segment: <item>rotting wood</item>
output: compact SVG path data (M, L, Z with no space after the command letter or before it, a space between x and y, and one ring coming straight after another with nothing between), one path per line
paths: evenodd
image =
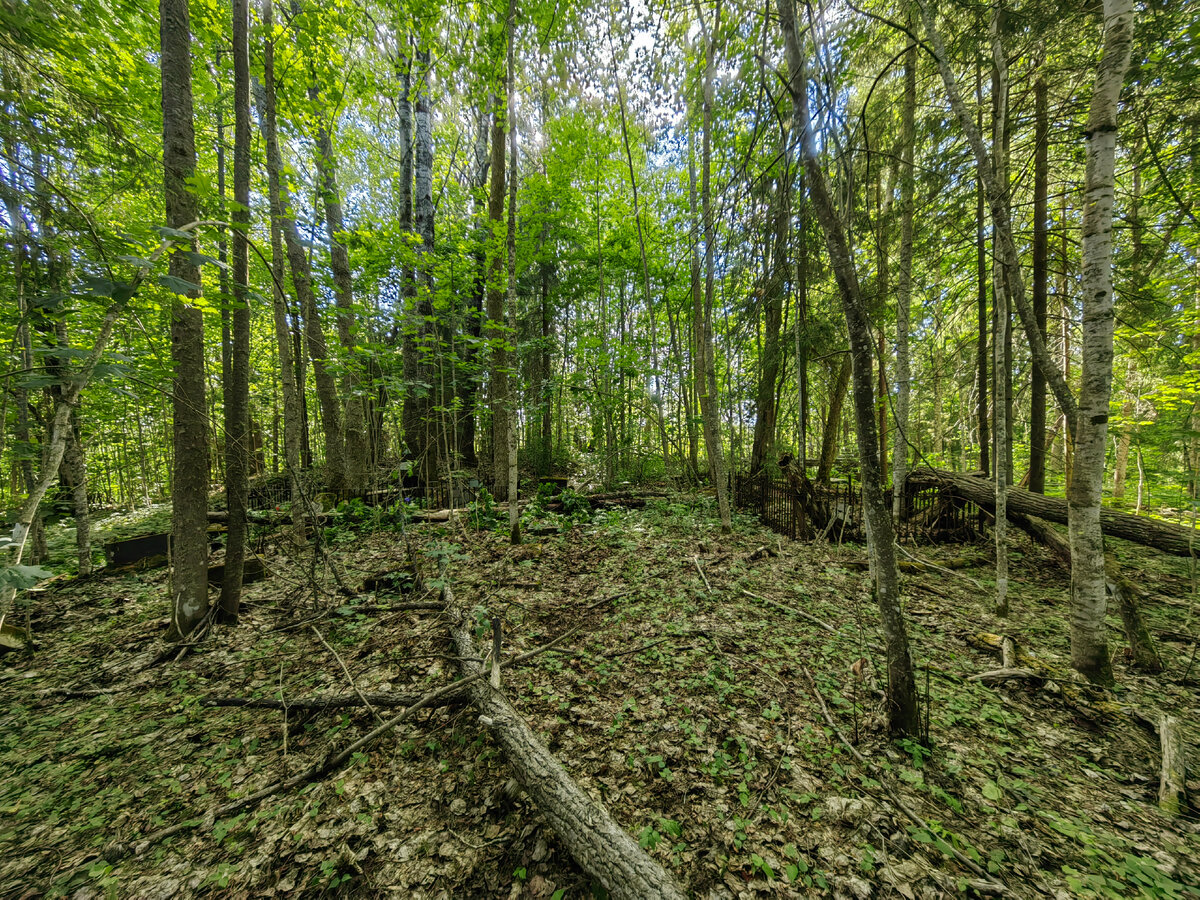
M1145 517L1131 515L1103 507L1100 515L1103 534L1124 539L1173 555L1200 558L1200 537L1192 529ZM980 478L927 468L919 468L910 473L907 484L912 488L941 486L989 511L994 510L994 500L990 483ZM1067 524L1067 501L1016 488L1009 491L1007 508L1010 520L1017 514L1036 517L1060 524Z
M1187 810L1186 769L1186 748L1179 719L1175 717L1164 714L1160 718L1158 726L1161 750L1161 764L1159 798L1159 808L1168 816L1177 817Z
M504 751L506 760L538 809L580 867L599 880L614 898L681 900L686 894L673 878L614 820L603 805L587 795L538 738L501 692L492 688L485 679L489 671L471 659L478 658L471 617L458 607L448 584L441 590L448 614L452 617L451 635L464 677L472 679L468 690L484 724Z

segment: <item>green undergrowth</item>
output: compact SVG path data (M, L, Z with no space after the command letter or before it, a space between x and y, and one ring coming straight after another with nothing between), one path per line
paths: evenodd
M14 894L154 896L211 894L591 897L600 890L573 862L515 781L500 749L466 708L453 706L427 711L326 778L220 820L209 811L313 765L372 728L378 719L362 707L320 712L212 707L211 699L418 694L456 675L445 625L437 614L401 609L402 602L434 599L440 571L486 635L491 617L502 618L506 657L578 629L562 646L504 672L504 690L575 779L696 896L932 897L971 891L980 877L958 861L963 855L1016 896L1197 898L1200 833L1194 813L1173 822L1156 810L1158 744L1130 712L1177 714L1195 744L1200 668L1188 669L1196 607L1186 566L1122 549L1151 598L1144 612L1169 668L1159 679L1136 674L1117 653L1118 685L1109 693L1070 679L1065 631L1066 575L1029 543L1014 544L1011 620L1001 622L985 611L987 567L905 576L906 608L927 734L891 742L881 715L886 669L861 546L790 543L739 516L733 537L721 537L708 499L684 495L649 500L644 509L592 511L575 502L552 508L548 492L523 512L530 534L519 548L507 542L507 515L485 499L456 522L420 525L391 521L351 505L337 510L324 537L348 584L410 569L409 547L422 577L375 578L373 591L339 597L325 563L275 540L262 550L272 576L247 588L245 615L178 660L162 657L167 593L164 570L56 583L31 609L37 649L0 662L0 882ZM1000 664L977 635L1010 633L1046 674L1043 680L990 687L967 679ZM928 562L963 557L963 547L910 548ZM194 826L166 840L140 846L146 835L181 822ZM830 729L808 683L811 675L838 728ZM868 772L843 744L839 733L876 766ZM986 560L983 543L965 555Z

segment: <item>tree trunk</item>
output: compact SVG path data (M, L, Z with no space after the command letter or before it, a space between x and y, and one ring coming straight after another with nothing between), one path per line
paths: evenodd
M862 484L863 507L869 547L874 563L875 587L886 645L888 677L887 707L891 733L916 736L920 726L915 678L902 611L892 518L885 504L879 459L872 374L872 342L865 304L842 223L836 212L820 162L809 107L805 61L796 22L794 0L777 0L790 75L789 88L793 105L793 117L802 129L801 147L812 200L823 231L847 321L853 360L854 397Z
M701 364L697 377L703 429L710 470L716 492L722 533L731 533L732 529L719 415L719 401L715 373L715 353L712 326L715 280L715 253L716 233L711 194L711 139L716 47L716 35L720 29L721 5L717 2L714 29L705 33L705 70L703 86L703 119L701 165L702 232L705 246L703 304L697 303L698 279L694 281L693 300L696 307L694 314L697 361ZM695 174L690 172L690 197L694 222L695 218Z
M282 177L284 166L278 139L276 115L263 114L259 121L266 149L268 174L279 187L270 213L282 232L293 285L300 309L304 336L312 362L325 440L327 482L330 490L336 493L345 490L345 459L341 415L335 382L327 364L327 349L313 287L311 269L303 240L293 216L290 193ZM276 110L276 88L272 74L266 73L264 68L264 81L259 106L273 114ZM272 0L263 0L263 20L272 15ZM273 58L273 47L268 37L268 45ZM298 389L304 385L298 380Z
M1008 583L1008 552L1006 504L1011 464L1011 438L1007 384L1010 367L1005 353L1010 345L1007 287L1010 281L1005 260L999 257L993 265L993 337L993 403L995 524L994 529L996 589L994 613L1002 618L1009 614ZM994 177L1005 193L1002 203L1008 209L1008 164L1006 150L1008 75L1007 62L1001 39L1003 7L998 3L994 8L990 26L993 61L992 91L993 111L993 134L992 157Z
M200 272L186 253L195 246L171 253L168 274L197 287L173 298L171 314L172 359L175 369L172 392L174 469L172 499L172 615L170 637L174 640L186 639L206 616L209 609L207 584L207 504L209 461L205 409L203 314L191 301L199 297ZM164 193L167 226L177 228L197 221L197 202L188 184L196 168L192 95L189 10L186 0L160 0L160 38L162 85Z
M906 49L904 65L905 89L902 111L902 154L900 178L901 231L897 285L896 360L896 395L895 416L897 433L894 443L893 468L893 519L899 523L904 492L903 486L907 473L911 379L909 336L912 286L914 197L915 189L914 166L917 48L915 42Z
M505 293L502 289L501 275L504 258L500 251L498 237L504 217L505 189L505 132L512 106L512 88L505 75L503 89L503 101L497 103L492 127L491 146L489 213L491 232L489 236L489 251L491 258L488 281L486 334L491 356L489 377L491 425L491 481L494 493L500 494L507 478L508 361L506 349L507 334L504 325ZM509 0L506 15L505 37L506 45L512 43L511 22L514 15L513 0Z
M428 386L426 395L419 407L423 419L418 425L420 438L415 449L424 483L428 487L437 484L440 470L439 457L447 431L442 427L446 395L440 375L440 342L449 336L441 333L441 326L434 320L433 291L434 210L433 205L433 163L431 109L431 58L428 48L415 53L421 87L417 92L414 113L414 182L413 213L415 229L420 238L417 253L416 274L417 310L422 359L418 369L422 381Z
M540 812L577 864L600 883L616 900L684 900L684 891L658 863L650 858L624 829L613 820L606 808L585 793L534 733L501 691L487 680L477 677L467 689L483 723L503 752L505 760ZM478 660L483 656L474 639L474 617L456 604L449 586L442 589L447 612L452 618L451 635L463 677L479 676L483 670Z
M510 158L506 243L507 259L507 310L509 327L516 333L516 276L517 165L518 161L516 121L509 120L509 136ZM518 504L517 416L516 391L510 393L505 432L507 489L506 494L509 516L510 541L514 546L521 543L520 522ZM507 80L509 87L509 112L511 116L512 87L514 79L515 41L515 7L510 5L507 26Z
M475 373L478 362L478 340L481 333L487 277L486 249L489 232L484 223L485 202L482 198L482 192L487 186L489 164L488 145L488 111L482 108L478 113L477 134L475 144L475 174L472 185L474 194L475 244L473 252L473 279L465 310L465 330L470 339L465 346L464 359L466 376L458 383L461 406L457 443L464 467L474 469L479 465L475 446L478 382Z
M1109 406L1111 396L1114 320L1112 281L1112 229L1118 101L1130 59L1133 36L1133 0L1104 0L1104 50L1096 75L1085 140L1087 156L1082 237L1083 268L1080 286L1083 298L1082 370L1078 412L1074 430L1076 467L1066 495L1071 513L1069 527L1072 555L1072 597L1071 638L1073 666L1092 681L1106 683L1112 679L1105 627L1106 595L1101 507Z
M1047 228L1048 160L1048 146L1049 136L1046 80L1043 72L1035 84L1035 153L1034 162L1032 303L1037 326L1044 339L1048 339L1047 326L1048 232ZM1036 493L1045 493L1046 436L1046 381L1040 369L1033 365L1031 376L1030 449L1029 489Z
M1104 534L1143 545L1171 555L1200 558L1200 541L1189 528L1154 519L1102 508L1100 512L1100 520ZM948 488L957 496L990 511L994 510L994 495L988 483L981 478L939 470L919 468L910 473L909 482L911 488L942 486ZM1014 514L1030 515L1060 524L1067 524L1069 512L1067 501L1011 487L1008 494L1007 507L1010 519Z
M772 448L776 432L777 408L776 388L779 378L781 350L780 335L783 308L788 280L788 250L791 216L791 124L782 127L781 148L773 207L773 244L770 267L763 294L764 328L761 369L756 395L756 414L749 467L751 473L760 472Z
M341 387L342 391L344 432L344 490L358 497L368 489L368 441L364 404L359 388L352 275L347 248L341 236L345 229L332 138L332 124L321 121L317 127L315 147L317 184L322 202L329 246L336 310L336 325L340 344L345 355L342 365ZM314 84L309 87L309 97L318 108L318 116L324 115L318 87Z
M246 512L248 496L249 460L248 430L249 410L250 313L247 292L249 272L250 171L251 129L249 106L249 0L232 0L235 134L234 139L234 201L232 247L232 281L233 301L229 377L225 387L226 475L226 495L229 518L220 605L222 619L228 623L236 622L239 614L247 534Z
M848 390L852 368L852 362L850 353L845 353L842 357L836 380L832 386L828 410L823 433L818 467L815 479L816 484L828 484L837 455L838 445L838 437L841 424L844 399Z

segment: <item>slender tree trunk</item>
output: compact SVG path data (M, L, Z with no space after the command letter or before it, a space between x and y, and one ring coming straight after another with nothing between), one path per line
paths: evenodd
M314 292L311 268L303 239L294 218L290 193L282 178L283 162L278 139L276 115L269 115L276 110L276 87L273 79L265 73L259 106L265 109L259 123L266 147L268 175L276 179L278 187L276 200L270 213L282 232L293 285L300 309L304 336L312 362L325 440L326 475L329 489L338 494L345 489L345 455L340 406L333 376L327 363L327 347ZM272 14L271 0L262 0L264 21Z
M791 124L782 128L781 149L773 208L773 242L770 267L763 296L764 318L764 335L760 376L756 394L756 415L749 468L752 473L760 471L773 446L778 411L776 399L776 388L779 378L781 352L780 334L789 265L788 255L791 215Z
M894 444L893 467L893 520L900 522L907 467L911 375L909 341L909 330L912 294L913 229L915 181L914 169L917 49L914 42L906 50L904 65L905 89L902 110L900 193L901 232L899 254L899 271L897 280L896 397L895 415L897 432Z
M1009 344L1009 321L1007 287L1011 280L1005 260L997 253L997 259L993 266L993 312L993 425L995 454L994 477L995 510L994 531L996 586L994 613L1004 618L1009 612L1008 583L1007 493L1010 469L1011 437L1006 385L1010 369L1007 351ZM998 2L994 7L990 25L993 61L992 90L993 121L992 126L992 156L994 177L1005 192L1002 204L1008 209L1008 168L1006 151L1008 75L1007 62L1002 43L1003 9Z
M795 122L802 128L801 147L812 200L823 231L844 308L852 348L855 407L862 482L863 507L869 545L874 562L876 596L886 644L888 675L887 707L890 730L895 734L916 735L920 729L915 678L902 610L892 520L885 504L879 461L872 379L872 343L866 307L841 220L838 216L819 159L809 107L805 63L795 16L794 0L777 0L786 49Z
M486 249L489 232L486 226L484 215L486 204L482 194L487 186L489 164L488 147L488 110L483 108L478 112L477 134L475 144L475 175L472 183L474 196L475 246L473 253L473 280L465 311L465 330L470 340L465 344L464 359L467 377L460 379L461 410L457 445L464 467L475 469L478 465L476 448L478 380L474 375L478 360L477 347L482 325L487 279Z
M207 504L209 460L205 406L203 314L191 301L199 297L200 272L183 249L170 253L169 275L198 287L174 298L171 313L172 360L175 367L173 386L173 418L174 470L172 500L172 602L171 639L185 640L207 615L209 608L207 585ZM177 228L197 221L197 201L188 183L196 168L193 116L189 12L186 0L160 0L160 38L162 87L164 192L167 226Z
M988 295L988 264L986 244L985 205L985 188L982 176L976 179L976 291L977 331L976 365L978 386L976 412L979 443L980 470L991 474L990 435L988 396L988 385L991 379L991 365L989 360ZM982 131L982 85L981 64L976 62L977 127Z
M518 162L517 130L515 121L509 120L510 161L506 242L507 258L507 310L509 326L516 332L516 277L517 166ZM508 505L510 540L513 545L521 544L521 537L518 500L517 417L516 391L511 391L505 429L507 489L506 496ZM510 87L509 100L511 105L512 96L511 89L514 77L515 9L510 8L507 26L508 39L507 58L507 80Z
M721 5L718 1L712 31L705 34L705 71L703 89L703 124L701 158L701 198L705 251L704 292L703 305L696 317L697 332L696 339L698 355L703 362L699 387L701 412L706 446L716 493L722 533L732 532L730 506L719 418L719 400L715 372L715 352L712 327L712 313L714 301L716 228L711 193L711 140L716 60L716 35L720 32ZM694 177L691 191L694 196ZM693 217L695 212L693 195Z
M852 357L847 353L842 356L836 379L832 384L817 470L815 479L817 484L828 484L837 455L839 431L841 425L844 400L849 387L852 369Z
M433 163L431 109L431 88L432 68L428 48L415 52L421 88L417 91L414 114L414 200L413 212L415 229L420 238L417 255L417 293L418 329L421 336L423 360L419 368L422 380L429 385L428 392L420 407L424 419L419 425L421 438L417 449L424 483L428 486L436 485L441 467L437 457L448 432L442 427L446 398L439 372L439 365L442 358L438 345L444 340L448 345L449 337L434 320L433 291L434 210L433 205Z
M249 450L248 442L249 402L250 314L247 291L249 272L248 230L250 219L250 172L251 128L249 106L249 0L232 0L235 134L234 139L234 201L232 247L233 310L231 316L232 335L229 374L225 387L226 491L229 516L224 571L220 604L221 618L228 623L236 622L239 615L247 533L246 509L248 500Z
M505 346L508 338L504 326L504 309L505 293L502 289L501 276L503 261L498 238L504 217L505 187L505 133L512 106L512 87L505 75L502 102L497 101L492 130L490 176L489 217L492 228L489 244L491 259L488 282L486 335L491 350L490 383L491 439L492 455L491 478L494 492L499 495L507 477L508 356ZM506 45L512 42L511 23L514 15L513 0L509 0L506 15L505 37Z
M1126 420L1122 425L1117 442L1113 480L1112 495L1114 499L1123 499L1125 494L1129 457L1132 445L1133 427L1128 420L1132 417L1136 408L1135 404L1127 400L1122 409L1122 418Z
M1044 73L1040 73L1035 85L1035 143L1033 197L1033 240L1032 303L1037 326L1044 339L1048 339L1047 330L1047 279L1048 233L1047 229L1048 159L1049 128L1048 123L1047 85ZM1031 376L1030 448L1029 489L1037 493L1044 493L1046 460L1046 381L1040 369L1033 365Z
M1112 280L1112 234L1118 101L1132 52L1134 0L1104 0L1104 50L1097 72L1085 136L1087 156L1082 236L1083 260L1081 290L1084 300L1081 385L1075 435L1075 469L1068 492L1072 577L1071 645L1073 666L1090 680L1103 683L1112 679L1105 624L1106 594L1103 541L1100 516L1112 375L1114 316Z
M347 248L342 239L345 226L332 138L332 124L321 121L316 132L316 167L318 191L321 197L329 246L336 310L336 328L345 358L342 365L341 387L343 400L345 489L356 497L367 491L368 471L368 440L364 405L359 386L352 275ZM309 96L322 114L319 88L314 84L309 87Z

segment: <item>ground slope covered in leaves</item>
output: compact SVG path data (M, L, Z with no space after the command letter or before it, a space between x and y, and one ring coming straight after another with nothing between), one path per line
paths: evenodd
M706 500L681 496L573 522L548 513L531 523L544 531L517 548L496 532L462 523L375 527L346 518L324 535L350 586L416 561L421 583L399 575L355 596L338 596L325 564L273 538L260 548L272 577L247 589L246 615L181 658L158 662L166 625L165 572L160 570L56 583L32 608L37 651L0 660L0 884L5 895L232 896L587 897L596 890L541 823L481 725L462 705L426 711L322 781L269 799L234 818L214 819L208 811L316 763L376 724L367 708L314 712L209 707L212 698L412 694L447 683L456 671L441 614L397 609L399 602L436 599L440 564L461 603L506 622L505 653L528 650L578 627L561 647L505 672L508 695L573 775L697 896L937 897L957 894L978 878L950 856L953 847L1005 884L1011 896L1200 897L1200 827L1194 814L1171 822L1156 809L1158 742L1129 711L1178 714L1195 745L1200 714L1200 664L1189 667L1196 603L1181 563L1154 557L1129 560L1154 600L1145 612L1153 629L1175 636L1161 646L1168 673L1154 680L1118 666L1118 689L1099 693L1070 681L1065 640L1066 574L1022 537L1014 547L1011 620L1000 623L985 612L989 547L910 548L920 558L949 565L905 575L906 610L929 722L929 745L889 742L881 729L879 640L862 547L784 542L751 520L738 520L733 537L720 537ZM1031 652L1043 678L994 688L966 680L999 664L979 633L1009 633ZM806 674L810 672L841 733L880 768L876 778L862 768L829 728ZM180 821L194 827L147 847L138 839ZM921 827L897 811L897 797L924 821Z

